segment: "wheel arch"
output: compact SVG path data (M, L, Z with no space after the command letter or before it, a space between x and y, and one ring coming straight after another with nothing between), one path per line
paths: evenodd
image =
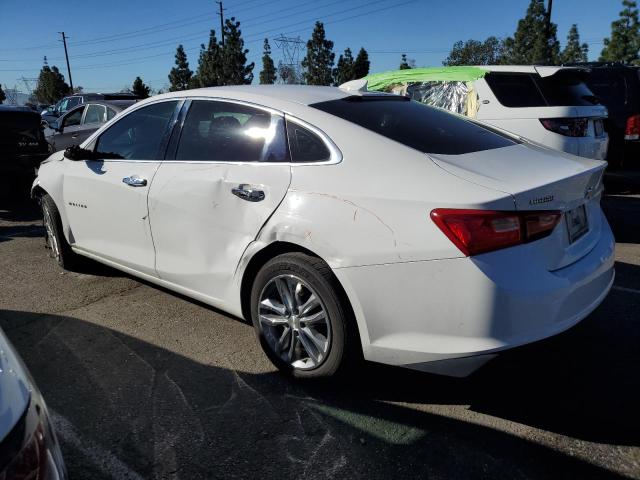
M240 296L242 316L246 321L251 321L251 305L250 303L253 280L258 272L268 261L277 256L288 253L303 253L318 258L327 263L322 257L309 249L294 243L283 241L275 241L260 249L252 255L243 271L240 286ZM358 336L357 341L362 349L362 338L366 333L366 326L362 324L361 319L357 318L352 301L339 278L332 272L338 288L338 294L349 316L349 321L353 321L355 326L354 330Z

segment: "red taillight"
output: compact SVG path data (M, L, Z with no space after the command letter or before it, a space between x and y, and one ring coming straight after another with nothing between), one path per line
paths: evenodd
M550 118L546 119L539 119L545 129L565 136L574 137L586 137L588 134L588 118Z
M626 127L625 132L625 140L640 140L640 115L633 115L627 119Z
M479 210L453 209L436 209L431 212L431 218L447 237L467 256L479 254L525 243L548 236L558 223L562 212L553 211L511 212Z

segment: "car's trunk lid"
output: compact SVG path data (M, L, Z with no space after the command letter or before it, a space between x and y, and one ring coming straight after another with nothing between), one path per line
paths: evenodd
M601 178L607 163L566 154L535 145L521 145L489 150L462 155L430 155L434 162L448 172L473 183L507 193L513 197L515 210L558 210L564 213L562 220L551 236L538 242L546 248L545 259L550 270L561 268L579 259L593 248L600 235L601 214L599 204L601 189ZM567 217L571 216L584 206L588 225L588 232L570 239Z

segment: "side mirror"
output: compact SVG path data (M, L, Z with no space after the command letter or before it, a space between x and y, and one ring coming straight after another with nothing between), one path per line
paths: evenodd
M96 158L93 151L86 149L84 149L77 145L74 145L67 148L64 152L64 157L70 160L77 161L88 160L92 160Z

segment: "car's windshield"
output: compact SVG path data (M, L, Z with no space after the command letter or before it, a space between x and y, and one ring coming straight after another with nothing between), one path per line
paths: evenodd
M491 129L442 110L400 97L389 96L381 97L354 96L345 99L316 103L311 106L354 123L400 143L425 153L442 154L463 154L515 145L516 141Z

